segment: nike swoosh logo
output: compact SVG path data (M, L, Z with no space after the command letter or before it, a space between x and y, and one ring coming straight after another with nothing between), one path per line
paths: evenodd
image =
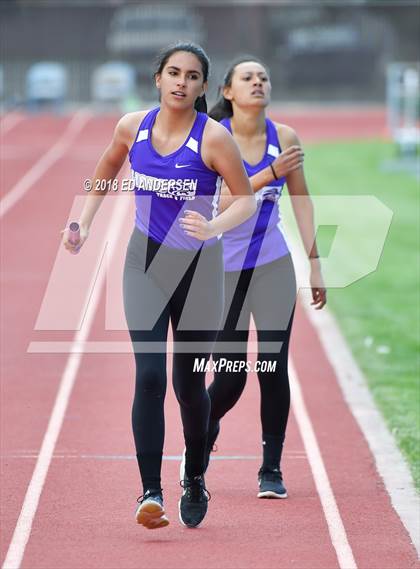
M176 168L183 168L191 166L188 164L177 164L176 162L175 167Z

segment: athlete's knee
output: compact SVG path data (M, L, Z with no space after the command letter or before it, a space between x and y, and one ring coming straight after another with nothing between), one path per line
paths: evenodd
M152 365L144 365L137 371L136 378L136 391L141 394L153 397L164 397L166 389L166 381L164 375L161 370Z

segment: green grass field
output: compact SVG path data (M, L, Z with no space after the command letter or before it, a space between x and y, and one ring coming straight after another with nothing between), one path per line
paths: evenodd
M342 330L367 380L375 399L404 454L410 463L416 486L420 490L420 443L419 328L420 308L418 287L420 274L419 253L420 226L419 213L419 183L413 175L402 173L385 173L380 169L384 161L395 158L395 148L389 143L378 141L356 141L341 143L324 143L308 145L305 150L305 171L311 195L348 195L373 194L395 213L377 270L346 288L329 290L328 303L338 319ZM332 236L326 235L321 241L321 252L329 249L326 240ZM378 353L377 346L389 346L389 353Z

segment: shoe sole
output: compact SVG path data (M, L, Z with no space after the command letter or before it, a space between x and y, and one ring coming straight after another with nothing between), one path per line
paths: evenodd
M158 529L169 525L169 521L165 514L165 510L156 502L151 502L140 505L136 513L136 520L138 524L142 525L148 529Z
M287 492L283 494L279 494L272 491L265 491L263 492L259 492L257 495L258 498L278 499L284 499L288 497L288 496Z

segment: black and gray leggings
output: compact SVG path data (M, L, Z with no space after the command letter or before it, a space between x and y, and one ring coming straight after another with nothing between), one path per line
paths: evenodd
M136 228L131 236L125 262L123 284L125 313L134 351L136 370L135 392L132 410L132 424L139 467L144 489L160 488L160 476L165 427L164 416L164 403L167 381L167 337L170 320L173 332L173 386L180 408L187 452L186 469L189 477L203 473L205 448L210 410L210 401L205 385L205 371L193 369L195 357L209 359L220 324L223 308L223 263L221 243L202 248L198 251L177 250L161 245L146 237Z
M296 298L296 283L292 257L288 254L279 259L252 269L225 273L225 307L221 330L218 335L217 342L213 356L215 363L224 357L227 361L247 360L247 346L251 313L254 320L257 333L258 347L258 361L263 362L272 362L275 371L257 371L261 394L260 410L264 451L264 464L268 467L279 467L282 445L284 440L290 405L290 395L288 371L288 351ZM211 400L210 433L216 430L219 420L233 407L240 397L246 384L247 374L244 366L240 372L219 371L214 374L214 380L208 390Z

